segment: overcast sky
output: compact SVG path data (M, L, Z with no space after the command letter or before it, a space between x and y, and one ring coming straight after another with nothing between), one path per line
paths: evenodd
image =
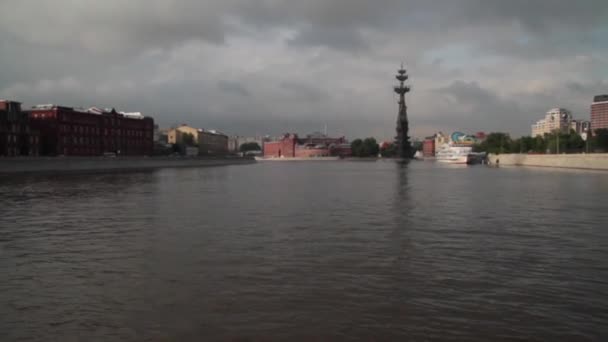
M243 135L320 131L327 124L329 134L386 139L394 137L397 101L391 89L399 62L405 61L413 91L407 95L411 135L418 138L439 131L506 131L515 136L530 134L530 125L552 107L564 107L572 110L576 118L589 119L589 105L595 94L608 93L608 0L596 0L193 0L0 0L0 97L20 101L27 106L42 103L82 106L114 107L126 111L141 111L155 118L162 127L183 123Z

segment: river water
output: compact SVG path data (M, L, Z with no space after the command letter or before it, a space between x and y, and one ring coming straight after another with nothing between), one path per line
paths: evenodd
M608 340L608 173L520 168L452 167L423 162L404 164L381 162L281 162L213 168L167 169L144 173L5 177L0 180L0 341L275 341L394 340L399 341Z

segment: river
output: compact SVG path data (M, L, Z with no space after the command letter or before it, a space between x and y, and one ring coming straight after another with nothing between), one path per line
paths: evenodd
M396 341L607 340L608 331L608 173L524 168L449 167L427 162L358 162L273 162L213 168L171 169L126 174L4 176L0 181L0 341L264 341L355 340Z

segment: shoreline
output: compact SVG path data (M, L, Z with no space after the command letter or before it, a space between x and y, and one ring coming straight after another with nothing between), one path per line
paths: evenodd
M594 153L590 154L504 154L498 155L492 154L488 155L489 165L493 166L497 165L496 161L499 160L498 166L529 167L549 168L560 169L586 170L603 171L608 171L608 153Z
M335 161L342 160L338 157L287 157L273 158L255 157L256 162L257 161L264 162L279 162L302 161Z
M0 158L0 175L30 174L49 173L96 173L141 171L168 168L183 168L206 167L253 164L257 162L253 159L247 158L229 158L177 157L16 157L12 158Z

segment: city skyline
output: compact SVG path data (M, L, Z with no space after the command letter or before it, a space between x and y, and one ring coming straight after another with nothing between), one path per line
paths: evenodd
M537 1L531 4L523 1L457 1L428 3L420 1L308 1L302 4L291 1L166 1L94 2L79 7L68 1L7 1L0 3L0 38L2 78L0 82L0 98L23 102L26 107L44 102L70 106L112 106L128 111L142 111L166 127L186 122L199 127L213 127L236 135L277 135L283 132L313 132L327 124L331 135L372 136L387 140L393 139L396 97L389 92L393 85L388 81L401 60L405 60L414 90L408 98L411 137L423 137L438 131L506 131L516 136L529 134L529 127L553 107L566 107L578 118L588 120L590 105L595 95L608 93L607 22L608 4L603 1Z

